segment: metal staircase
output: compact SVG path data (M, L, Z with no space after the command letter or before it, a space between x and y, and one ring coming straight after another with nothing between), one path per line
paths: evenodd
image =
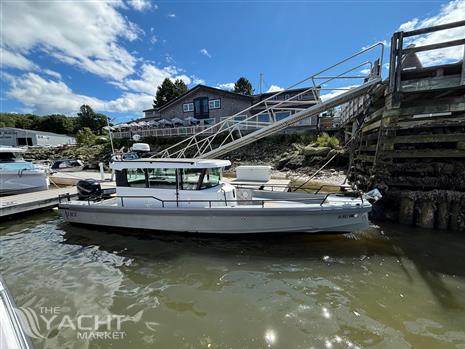
M377 43L321 71L306 78L291 86L268 97L238 113L226 118L206 129L154 155L153 157L168 158L182 158L186 157L201 158L210 158L219 157L231 151L278 132L305 119L318 116L323 112L339 106L368 93L370 89L381 81L381 71L384 48L383 43ZM330 87L330 85L348 79L355 79L362 80L360 85L351 89L336 87ZM320 92L325 90L334 91L341 90L345 91L323 101ZM304 88L300 93L289 97L288 91L297 88ZM277 113L284 112L291 114L280 121L277 117ZM310 100L302 100L301 96L310 94L314 97ZM360 74L359 71L364 68L369 70L370 74ZM251 127L254 131L246 133ZM371 60L365 60L368 56ZM354 75L355 70L358 74Z

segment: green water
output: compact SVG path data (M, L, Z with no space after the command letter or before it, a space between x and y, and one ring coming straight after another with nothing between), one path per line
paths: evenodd
M0 230L0 272L8 283L18 306L32 310L37 316L34 344L38 348L387 348L465 348L465 235L415 229L392 225L375 226L362 233L339 235L303 235L244 238L197 237L160 235L125 235L121 232L88 229L66 225L52 212L19 220L2 222ZM116 322L97 325L97 330L82 330L92 326L93 319L120 315L119 329ZM98 333L117 334L117 338L91 338ZM51 322L48 328L40 316ZM76 324L77 319L83 319L80 327ZM68 322L60 324L66 318Z

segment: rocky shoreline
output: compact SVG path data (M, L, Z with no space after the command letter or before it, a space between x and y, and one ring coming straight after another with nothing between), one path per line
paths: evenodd
M314 176L311 182L335 185L343 184L346 179L347 160L345 152L339 148L317 146L309 140L304 138L297 139L282 137L271 137L244 147L228 154L225 158L231 160L232 166L227 170L227 174L234 175L236 166L245 165L267 165L273 167L273 178L286 178L296 183L307 182L312 175L325 163L332 157L337 154L333 161L324 169ZM67 146L51 148L30 148L26 154L28 160L40 161L64 159L78 159L84 162L85 169L98 169L99 162L103 162L107 169L111 154L111 148L109 144L99 144L90 146ZM151 149L159 149L159 144L151 144Z

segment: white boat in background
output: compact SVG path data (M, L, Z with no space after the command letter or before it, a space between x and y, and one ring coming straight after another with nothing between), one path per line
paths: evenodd
M13 298L8 290L5 282L0 275L0 349L33 349L33 345L23 329L23 325L19 319L15 310L16 308Z
M48 173L47 168L28 162L24 160L22 154L26 152L25 148L1 146L0 149L0 195L17 194L17 193L44 190L48 189L49 185Z
M371 203L355 195L331 194L312 194L293 192L274 192L247 189L239 195L240 189L222 180L222 170L231 164L226 160L194 159L160 159L148 158L142 159L114 161L111 166L116 172L116 197L108 200L62 201L59 205L60 213L66 222L105 226L175 232L228 234L301 232L349 232L368 228L368 213L371 209Z
M78 172L83 170L84 169L84 165L81 160L65 159L61 159L63 160L57 160L52 164L51 169L52 171L63 172Z

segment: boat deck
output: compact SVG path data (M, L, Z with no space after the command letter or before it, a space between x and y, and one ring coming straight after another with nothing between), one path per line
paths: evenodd
M76 185L79 180L88 179L92 179L101 181L101 176L100 172L96 171L78 171L74 172L58 172L54 173L49 177L52 184L72 186ZM111 173L104 173L104 179L103 183L110 185L114 188L116 186L115 182L111 182Z
M271 179L265 182L261 181L242 181L235 178L231 178L223 177L223 181L230 183L231 185L243 187L243 188L256 189L270 190L278 192L283 192L287 191L287 189L290 183L290 179Z

